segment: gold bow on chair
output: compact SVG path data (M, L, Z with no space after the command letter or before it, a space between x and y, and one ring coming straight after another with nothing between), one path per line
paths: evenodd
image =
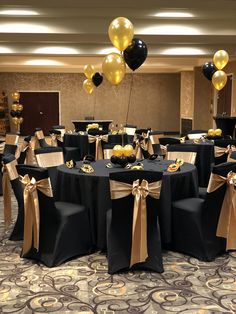
M144 138L140 139L136 136L134 139L135 146L134 151L134 153L137 159L139 159L143 158L143 154L142 152L143 150L148 152L151 156L154 153L151 140L150 141L149 134L146 135L142 137Z
M41 192L49 197L53 197L52 189L49 177L38 181L36 181L35 178L30 179L27 173L24 177L20 176L20 180L24 187L24 213L25 217L24 224L24 237L23 242L22 257L30 250L32 246L38 251L39 247L39 238L40 216L39 207L38 194L37 190L42 191Z
M11 186L10 181L15 179L18 178L18 174L16 169L17 161L15 160L3 165L3 169L2 184L3 192L4 212L4 221L6 226L8 226L11 222L12 214L11 216L12 211L11 200Z
M94 136L92 135L88 135L88 139L89 143L93 143L94 142L96 143L95 160L103 159L103 153L101 141L108 142L108 135L98 135Z
M214 153L215 157L219 157L225 155L223 154L227 154L229 155L234 151L236 151L236 147L233 145L229 145L225 148L226 147L222 147L214 146Z
M117 181L110 180L111 199L116 199L125 197L132 193L134 196L133 219L132 228L132 243L131 252L130 267L137 263L144 262L148 256L147 243L147 218L146 199L147 195L159 200L160 195L161 185L162 182L160 181L149 183L144 178L139 186L139 178L131 184L133 185Z
M235 191L236 183L236 173L230 171L227 175L227 177L224 177L217 174L211 174L207 190L208 193L214 192L216 190L226 183L227 183L227 187L221 209L220 216L218 222L217 231L216 235L220 237L226 238L226 249L229 250L236 249L236 189Z

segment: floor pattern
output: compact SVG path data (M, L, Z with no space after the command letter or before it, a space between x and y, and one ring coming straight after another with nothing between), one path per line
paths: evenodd
M157 314L168 313L201 314L236 313L236 252L218 258L213 262L208 263L200 262L196 259L172 252L163 252L165 272L161 274L149 272L130 272L122 274L111 275L107 274L107 265L106 256L100 253L93 254L85 257L74 259L58 267L49 268L30 260L20 258L21 243L7 240L12 229L4 230L2 196L0 199L0 313L53 313L90 314L94 313L105 314L122 314L133 313Z

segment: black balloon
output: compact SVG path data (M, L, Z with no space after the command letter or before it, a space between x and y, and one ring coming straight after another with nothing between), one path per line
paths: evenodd
M16 111L11 110L10 114L12 118L13 117L16 117L17 113Z
M18 110L16 112L16 117L21 117L22 113L22 111Z
M214 64L213 62L206 62L202 67L202 72L207 79L211 81L212 79L213 74L217 71L217 69Z
M97 87L101 84L103 80L103 76L98 72L96 72L92 77L92 81L95 86Z
M148 51L146 44L140 39L138 38L133 38L131 45L128 46L124 51L124 59L130 69L134 70L133 71L140 67L144 62L146 59Z

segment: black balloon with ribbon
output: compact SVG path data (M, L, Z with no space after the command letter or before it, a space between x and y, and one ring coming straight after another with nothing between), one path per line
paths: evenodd
M131 43L124 51L124 59L130 69L134 70L133 71L137 69L143 64L146 59L148 52L147 46L146 45L141 39L137 38L133 38L132 42Z
M17 116L17 112L13 110L11 110L10 113L11 117L16 117Z
M217 71L217 69L214 64L213 62L206 62L202 67L202 72L207 79L211 81L212 79L213 74Z
M92 76L92 81L95 86L97 87L102 83L103 79L103 77L101 73L97 72Z

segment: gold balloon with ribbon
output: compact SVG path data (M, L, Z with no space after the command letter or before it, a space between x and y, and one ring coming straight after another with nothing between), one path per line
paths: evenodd
M123 51L128 47L132 40L133 39L134 31L133 25L127 18L123 17L118 17L112 21L109 26L108 33L110 39L112 43L118 50Z
M93 79L92 78L95 72L94 66L90 64L86 65L84 68L84 72L85 76L89 79Z
M85 81L84 79L83 85L83 89L89 94L91 94L93 92L94 86L91 80L90 79L86 79Z
M219 70L215 72L212 77L212 83L217 90L220 90L226 85L227 81L227 76L225 72L221 70Z
M126 66L125 62L123 58L120 54L116 53L110 53L112 54L108 54L104 59L102 65L102 69L104 74L108 81L110 81L113 85L117 85L121 82L125 75L126 70Z
M220 50L216 52L213 57L213 62L216 67L218 70L222 70L227 64L229 60L229 56L227 52L224 50Z

